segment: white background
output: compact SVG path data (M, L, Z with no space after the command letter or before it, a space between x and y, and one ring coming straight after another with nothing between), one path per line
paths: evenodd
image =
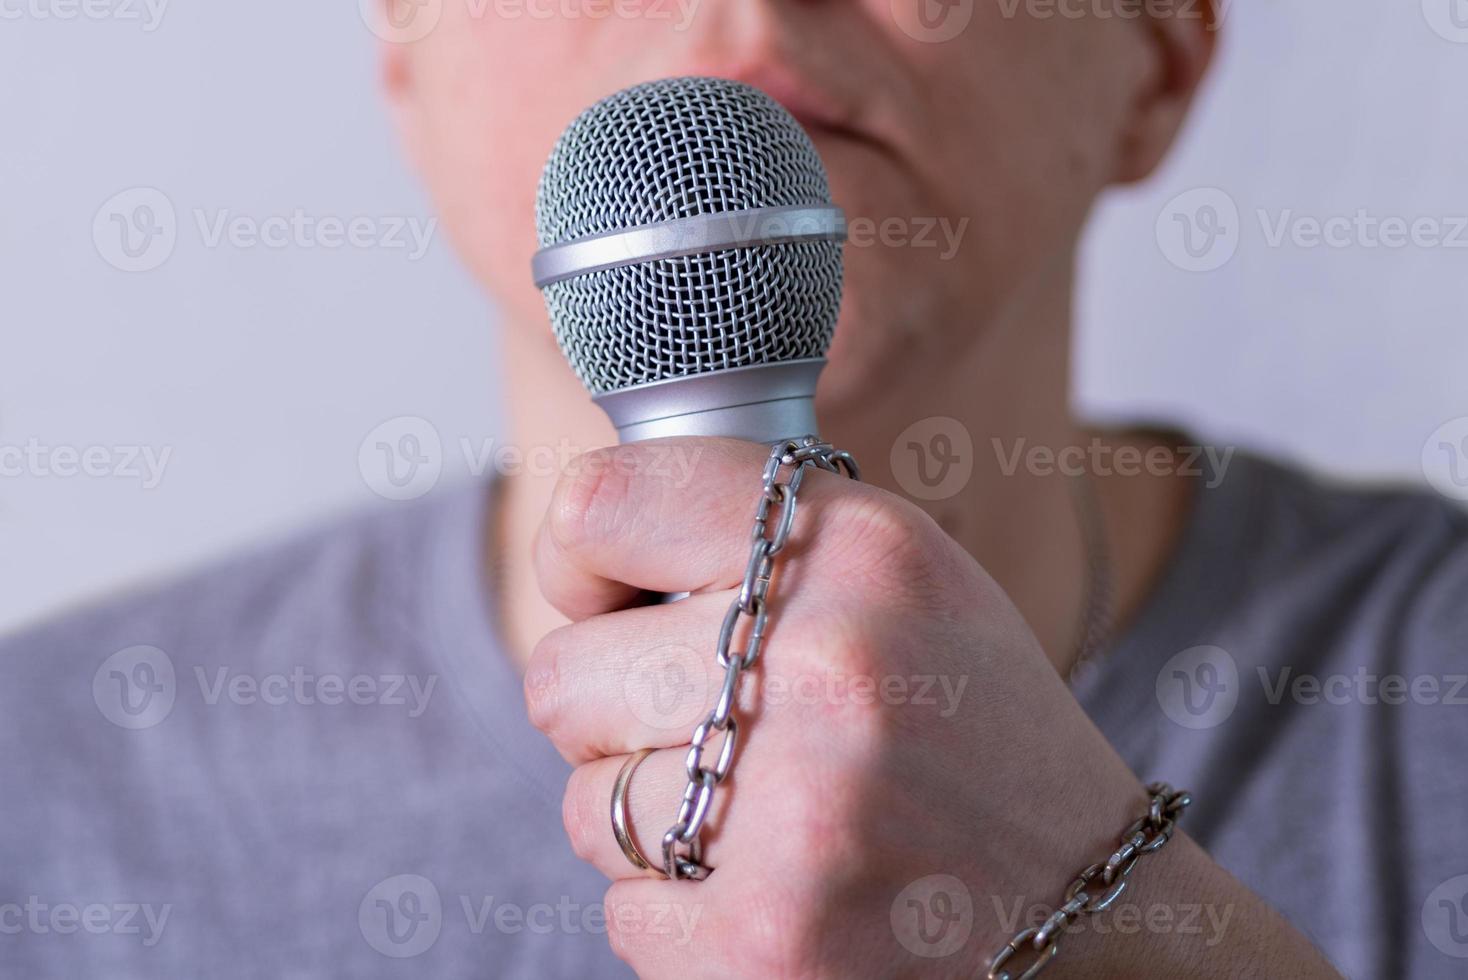
M113 17L60 19L68 0L7 0L0 4L0 350L0 447L100 448L115 470L133 449L170 454L156 488L127 473L66 477L34 470L0 477L0 630L346 508L380 501L359 468L359 448L378 424L401 415L427 418L444 442L444 481L466 475L459 439L478 447L500 435L493 314L439 237L419 260L407 248L208 247L197 221L282 215L399 217L423 227L432 215L402 161L377 102L372 40L353 3L290 0L168 5L156 23L141 1L117 4ZM1468 215L1468 134L1462 107L1468 80L1468 29L1465 0L1233 0L1221 65L1184 146L1158 180L1105 202L1086 248L1082 292L1078 400L1093 415L1176 420L1220 441L1256 446L1336 471L1420 480L1438 427L1468 415L1467 247L1373 247L1354 229L1345 248L1270 242L1278 224L1309 234L1298 218L1443 219ZM159 268L128 274L105 261L110 198L135 188L156 188L176 213L177 240ZM1196 257L1183 247L1189 221Z

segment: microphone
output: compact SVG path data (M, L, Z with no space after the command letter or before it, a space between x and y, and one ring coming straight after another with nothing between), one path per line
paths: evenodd
M729 436L767 444L817 433L813 398L839 313L846 222L842 211L832 204L825 167L804 128L777 101L752 86L720 78L677 78L644 83L617 93L588 108L563 131L543 171L535 206L539 246L531 268L545 300L559 347L593 399L610 417L622 442L676 435Z

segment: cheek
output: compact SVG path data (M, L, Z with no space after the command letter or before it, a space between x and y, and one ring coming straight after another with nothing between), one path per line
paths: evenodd
M537 246L534 224L535 195L542 167L564 127L588 105L628 85L672 73L665 63L674 63L688 36L671 32L669 24L630 17L606 19L532 16L516 4L505 8L522 12L515 16L474 16L465 12L473 4L447 3L442 24L415 53L418 110L424 121L420 165L445 227L469 270L515 315L539 320L545 315L541 299L530 280L529 262Z
M509 38L489 32L460 32L456 25L445 26L417 53L414 103L420 115L419 166L441 221L460 257L478 281L492 286L502 301L517 309L538 298L528 286L528 264L535 247L534 198L539 172L561 125L540 100L524 96L524 89L505 80L524 77L538 70L525 50L508 43Z
M576 114L608 91L608 73L587 60L585 25L575 21L463 17L451 20L448 11L466 5L446 4L444 22L415 54L416 104L422 122L420 166L442 223L471 273L516 317L544 317L542 302L530 279L529 264L537 245L534 219L535 197L541 170L559 134Z

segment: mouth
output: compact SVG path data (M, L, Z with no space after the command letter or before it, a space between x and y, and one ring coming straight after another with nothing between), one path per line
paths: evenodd
M872 134L862 127L855 100L844 98L831 87L822 86L808 76L793 68L762 63L755 67L715 74L759 88L780 103L814 139L829 135L874 144L879 143Z

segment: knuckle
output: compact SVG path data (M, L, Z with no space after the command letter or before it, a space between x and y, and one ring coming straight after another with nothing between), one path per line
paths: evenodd
M614 904L607 910L606 925L607 941L614 956L627 962L634 952L626 923L629 914L620 910L627 908L626 903Z
M903 512L893 500L878 499L869 497L851 498L842 515L850 540L859 551L865 565L895 574L905 573L921 561L923 551L919 530L909 514Z
M614 531L626 520L629 477L625 467L618 465L614 450L597 450L581 455L557 482L548 514L546 527L551 540L563 550L574 553Z
M881 748L890 737L896 718L878 694L880 676L875 671L859 675L841 696L833 699L821 722L839 733L838 749L842 758L853 758L872 763L879 754Z
M770 696L795 710L806 725L827 727L838 733L841 746L858 749L882 740L891 725L889 689L894 670L881 625L867 624L860 611L832 619L816 642L788 653L779 673L779 685Z
M952 543L934 521L918 507L887 494L867 493L845 495L836 502L827 521L832 525L829 537L837 542L839 566L851 571L850 581L863 591L876 591L924 608L942 603L950 590L950 583L960 580L959 571L953 560Z
M779 657L769 661L771 671L778 671L797 704L815 697L827 701L833 689L843 690L847 679L883 669L890 623L897 615L885 595L872 596L865 585L843 570L838 576L838 587L851 589L853 594L839 597L823 596L819 607L799 599L792 599L791 606L803 617L819 617L819 627L794 638L777 635L769 649L778 651Z
M881 669L882 651L875 635L876 626L868 624L865 616L845 618L838 624L834 623L829 626L821 654L823 664L845 676L860 676Z
M649 918L656 909L648 904L621 896L614 884L605 897L604 906L607 941L613 954L625 962L632 964L648 952L649 938L647 934Z
M742 904L741 927L728 935L729 945L721 953L728 962L741 963L749 976L785 978L804 974L814 909L820 907L818 902L807 901L788 887L766 887Z
M562 805L562 816L564 828L574 854L583 861L590 861L594 853L594 835L599 824L590 818L587 795L578 769L568 782Z
M849 865L851 854L859 852L870 829L862 826L862 815L870 813L874 790L868 779L851 774L871 768L865 760L871 753L860 750L851 753L853 762L847 766L834 766L819 779L811 779L807 789L800 794L805 801L797 815L786 823L792 827L793 852L788 859L796 873L791 877L796 881L821 881L829 878L833 870Z
M524 677L524 696L528 717L534 727L549 735L557 724L560 680L558 649L564 627L551 632L537 643Z

